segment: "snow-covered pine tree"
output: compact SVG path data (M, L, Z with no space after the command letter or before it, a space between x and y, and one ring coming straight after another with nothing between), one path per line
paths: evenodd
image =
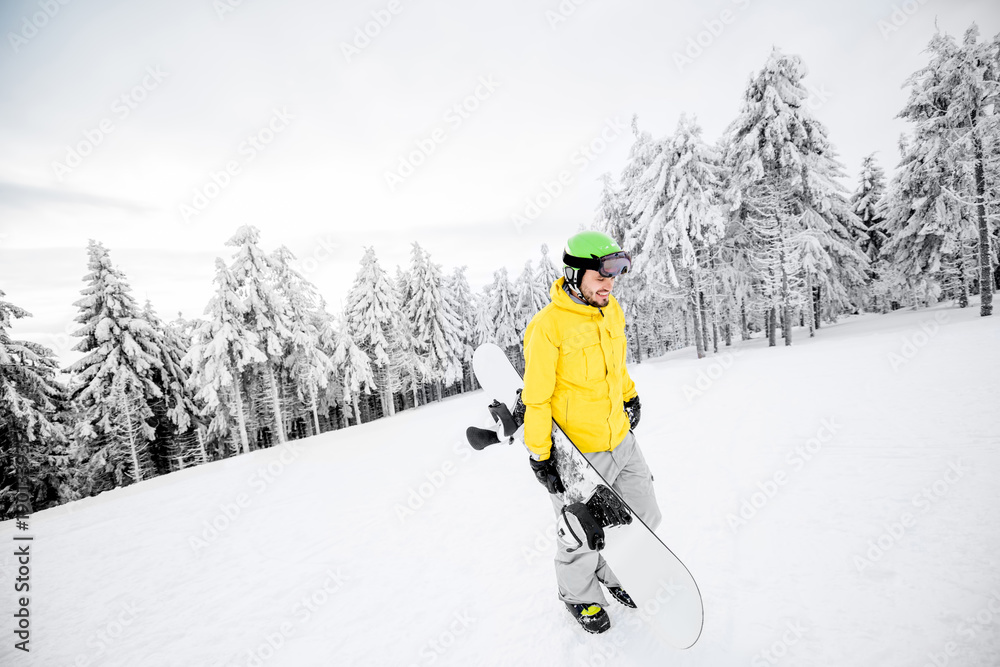
M787 200L788 212L787 224L775 220L773 225L782 227L786 239L805 229L812 230L832 269L816 277L834 316L837 309L851 308L852 294L859 295L865 280L866 259L853 242L855 229L861 228L861 222L851 210L846 192L839 182L843 175L825 128L802 102L809 96L802 82L807 70L799 57L783 55L775 48L763 69L748 83L739 117L728 128L726 165L731 175L729 199L737 210L742 210L744 195L753 188L769 199L776 190ZM770 207L766 203L757 210L768 208L776 212L782 208ZM776 313L769 320L776 321Z
M549 303L549 289L542 286L542 282L538 278L539 272L533 267L530 259L525 262L524 268L517 281L517 298L515 307L516 317L515 328L518 338L522 338L527 325L537 312Z
M486 285L478 292L474 296L474 326L473 331L474 335L475 347L488 343L498 344L496 333L493 328L493 317L489 310L490 294L490 286Z
M23 483L27 499L27 513L38 511L77 498L69 469L66 428L60 420L67 398L66 388L57 380L58 363L50 349L35 343L11 339L9 331L13 320L32 316L27 311L5 300L5 293L0 289L0 520L12 519L16 514L18 493ZM18 463L19 454L24 459Z
M401 335L400 307L393 287L386 273L379 264L372 247L367 247L361 262L360 269L350 290L345 308L352 338L371 360L376 382L379 389L383 416L392 416L395 411L393 394L401 388L401 381L396 373L393 360L390 355L398 348Z
M936 138L914 137L911 141L905 137L900 140L901 161L879 206L879 212L883 218L880 228L888 238L881 250L882 262L898 269L890 274L899 280L899 284L886 286L889 293L908 291L916 308L921 302L935 301L941 290L942 266L949 247L953 244L961 214L961 206L943 193L944 189L957 173L948 162Z
M701 138L701 130L695 121L682 115L674 135L656 144L656 152L650 165L639 180L638 198L631 203L630 213L638 217L631 234L641 249L636 260L638 270L649 273L647 279L666 288L681 286L677 271L686 272L686 286L693 316L698 358L702 357L707 346L706 300L704 294L714 295L714 275L704 276L705 271L712 268L711 256L722 237L725 227L721 204L719 156ZM704 289L706 281L711 289Z
M628 353L630 359L640 363L645 346L642 339L647 337L646 332L653 330L651 317L654 312L652 303L658 290L652 289L647 285L648 274L637 270L625 278L616 282L614 295L626 314L627 339L630 346ZM635 217L629 215L629 204L625 201L623 193L617 189L609 172L602 175L602 193L597 209L594 222L594 230L604 232L618 241L623 248L638 257L639 241L634 238L630 231L634 227ZM642 145L638 143L633 148L633 152Z
M629 219L627 213L628 206L623 200L622 194L616 187L610 173L606 172L602 176L602 191L595 217L595 224L596 228L622 243L628 234L629 228Z
M184 468L186 460L196 464L208 462L203 445L193 433L197 426L198 409L188 382L188 374L181 361L191 344L175 328L162 322L157 315L151 302L147 300L142 314L153 332L161 355L161 368L154 371L154 381L161 391L161 398L152 402L150 406L154 412L153 424L156 431L156 438L150 449L155 468L161 472Z
M643 244L638 235L638 220L641 215L637 201L645 195L648 188L643 178L653 161L658 145L649 133L639 129L635 115L632 120L633 141L626 164L620 177L620 188L614 188L609 179L605 178L605 187L595 220L595 228L610 235L632 254L634 263L633 273L616 285L615 296L626 313L630 360L641 362L646 349L658 349L663 342L658 338L655 318L671 306L671 301L658 302L657 297L664 293L667 282L642 269Z
M930 63L905 81L910 88L910 97L900 116L916 124L913 148L916 156L931 157L951 175L960 170L972 178L959 180L969 186L957 191L953 181L944 183L942 194L953 200L952 210L967 207L972 209L978 235L980 275L981 316L991 316L994 281L992 266L993 255L987 210L995 205L996 192L988 192L988 173L997 165L997 143L1000 139L1000 56L1000 36L991 41L979 43L979 28L974 23L966 32L961 46L950 36L939 33L932 38L927 50L931 55ZM950 228L960 227L966 215L950 215L941 223Z
M859 232L859 248L868 257L869 265L870 286L879 279L880 264L879 256L887 238L882 228L883 219L879 206L886 193L886 180L884 171L876 161L874 153L863 158L858 186L851 198L851 202L854 213L858 216L865 228L864 232ZM874 310L884 309L875 298L870 288L871 306Z
M860 248L866 255L871 263L874 263L885 240L885 235L879 228L882 218L877 206L886 192L886 181L884 171L876 161L873 153L863 159L858 187L850 199L854 211L866 229L860 239Z
M339 325L332 334L333 351L331 356L335 369L335 376L340 379L343 400L345 406L351 406L355 425L361 424L358 398L362 393L369 394L378 390L369 356L355 343L346 312L340 315Z
M791 323L795 283L801 266L793 237L806 234L806 230L793 224L793 215L790 209L791 198L786 182L775 173L760 180L745 190L743 200L746 210L745 222L753 238L750 250L751 264L758 279L759 288L770 346L775 346L779 314L785 345L791 345Z
M316 287L294 268L294 254L284 246L280 246L272 255L275 265L277 286L281 291L288 309L290 337L286 344L282 366L283 373L292 386L300 402L308 406L311 419L313 433L320 434L319 407L319 395L327 386L334 373L334 364L320 344L320 330L329 323L324 321L319 306L320 298Z
M703 311L711 310L714 348L718 352L718 307L717 282L715 274L718 247L725 230L721 193L721 156L701 138L701 129L695 120L682 115L675 133L668 141L672 167L667 180L667 236L673 239L679 254L678 262L688 273L692 288L691 299L701 301ZM705 311L702 317L702 335L705 349L708 345Z
M508 357L515 366L523 371L523 357L521 351L521 340L516 329L517 315L517 295L510 282L506 266L494 272L494 281L488 288L488 296L484 314L487 319L487 326L493 341L500 347L506 351Z
M462 380L462 390L472 390L476 386L471 364L476 344L475 335L475 305L470 286L465 274L467 266L455 267L446 281L443 290L446 318L449 323L444 330L451 351L449 361L452 366L447 376L454 382Z
M268 358L261 346L259 334L245 325L248 306L241 295L241 289L232 273L221 258L216 258L216 290L205 311L206 317L195 331L192 346L182 361L191 371L189 383L197 391L196 400L204 405L202 414L210 420L208 428L209 437L223 444L232 432L234 418L241 453L250 452L246 393L248 368L255 365L267 363Z
M429 360L419 351L415 330L415 323L407 315L413 296L412 285L408 274L397 265L394 286L396 298L400 308L396 322L398 328L394 341L394 346L390 355L390 374L400 379L401 409L405 409L409 397L415 407L427 402L426 388L431 376Z
M557 269L549 255L549 248L547 244L543 243L540 247L541 257L534 277L535 281L539 284L546 295L546 303L548 300L548 295L553 282L563 275L561 270ZM560 267L562 266L562 251L561 249L556 252L557 261Z
M81 292L84 297L73 304L80 309L75 321L82 325L73 335L82 339L73 349L85 355L67 369L73 393L72 399L80 413L74 435L78 456L85 462L87 473L86 493L90 495L126 484L126 475L136 482L157 470L141 461L135 467L130 445L117 424L123 396L127 397L133 410L132 417L143 440L139 448L148 448L147 442L156 439L156 430L150 422L154 416L151 405L164 397L156 381L167 373L163 366L164 352L160 347L160 338L143 316L133 298L125 276L112 265L106 249L99 243L91 240L88 245L88 273L84 279L88 284Z
M243 225L225 244L236 249L229 269L246 307L242 314L244 327L257 335L259 349L266 355L266 360L251 369L258 373L268 398L273 435L280 444L286 441L285 417L279 389L279 379L287 351L294 343L297 326L287 300L277 281L281 268L272 256L264 252L259 245L259 231L255 226Z
M439 400L443 395L442 383L452 384L457 378L452 355L453 351L446 329L450 326L443 290L441 267L433 262L427 252L414 242L412 246L410 271L408 275L410 298L405 307L405 316L411 325L418 356L422 359L427 373L425 380L435 384Z
M116 466L114 472L118 487L124 485L124 480L127 476L134 483L156 475L156 466L151 445L154 438L150 433L148 422L150 418L144 416L147 407L142 396L135 387L130 385L124 374L113 377L111 388L111 403L116 410L109 416L109 427L106 432L109 442L118 442L128 458L115 457L108 448L99 450L96 457Z

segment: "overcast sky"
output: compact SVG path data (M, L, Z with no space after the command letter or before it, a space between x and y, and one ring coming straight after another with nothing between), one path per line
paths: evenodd
M631 142L630 117L658 138L673 131L681 113L694 114L712 142L735 117L748 76L762 67L772 47L802 57L809 71L810 106L839 152L853 190L862 157L873 152L890 172L904 123L894 118L907 98L902 82L927 61L922 52L937 27L958 37L975 20L986 38L1000 31L1000 8L991 0L706 1L594 0L475 2L412 0L349 2L237 0L3 0L0 20L0 290L36 316L15 326L14 334L53 346L65 358L86 265L86 240L101 240L128 278L138 301L150 300L163 318L200 316L212 291L213 257L230 257L224 243L241 223L258 226L265 249L288 245L334 309L339 306L356 273L363 245L372 244L386 270L407 262L411 243L418 240L445 269L465 264L476 288L503 264L515 275L544 241L557 256L566 237L593 220L603 172L619 176ZM563 172L566 186L527 226L512 221Z

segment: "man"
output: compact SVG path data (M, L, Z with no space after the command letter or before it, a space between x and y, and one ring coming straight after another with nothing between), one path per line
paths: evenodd
M631 430L639 422L640 406L636 388L627 371L624 312L611 294L616 277L630 270L631 259L610 236L589 230L569 238L564 255L564 277L557 279L550 289L551 302L534 316L524 333L525 375L521 397L525 406L524 441L532 453L530 464L540 482L548 488L557 517L562 513L564 489L551 455L551 419L555 421L641 519L654 531L662 518L656 502L649 470ZM559 542L555 559L559 597L585 630L600 633L611 627L600 582L622 605L636 607L598 551L584 544L578 548Z

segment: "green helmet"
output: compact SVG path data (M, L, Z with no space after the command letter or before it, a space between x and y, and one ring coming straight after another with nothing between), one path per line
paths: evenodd
M631 255L624 251L614 239L606 234L595 231L585 231L572 236L567 242L563 257L565 275L567 283L578 289L584 273L588 269L596 271L605 277L615 277L631 270Z

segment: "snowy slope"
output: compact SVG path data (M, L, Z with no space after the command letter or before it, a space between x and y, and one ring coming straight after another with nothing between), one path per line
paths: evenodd
M0 665L124 665L690 665L954 665L987 667L1000 664L1000 483L1000 318L979 319L976 309L940 309L847 319L789 347L769 349L758 339L699 362L688 349L632 368L645 407L637 435L649 461L665 518L659 533L690 567L705 595L706 627L699 644L684 653L660 647L625 620L629 611L612 606L613 629L601 637L582 634L554 595L550 509L545 493L529 473L524 451L500 445L477 454L464 445L463 428L486 419L482 393L455 398L380 421L189 470L32 516L31 653L14 651L12 630L15 526L0 523L0 614L3 624Z

